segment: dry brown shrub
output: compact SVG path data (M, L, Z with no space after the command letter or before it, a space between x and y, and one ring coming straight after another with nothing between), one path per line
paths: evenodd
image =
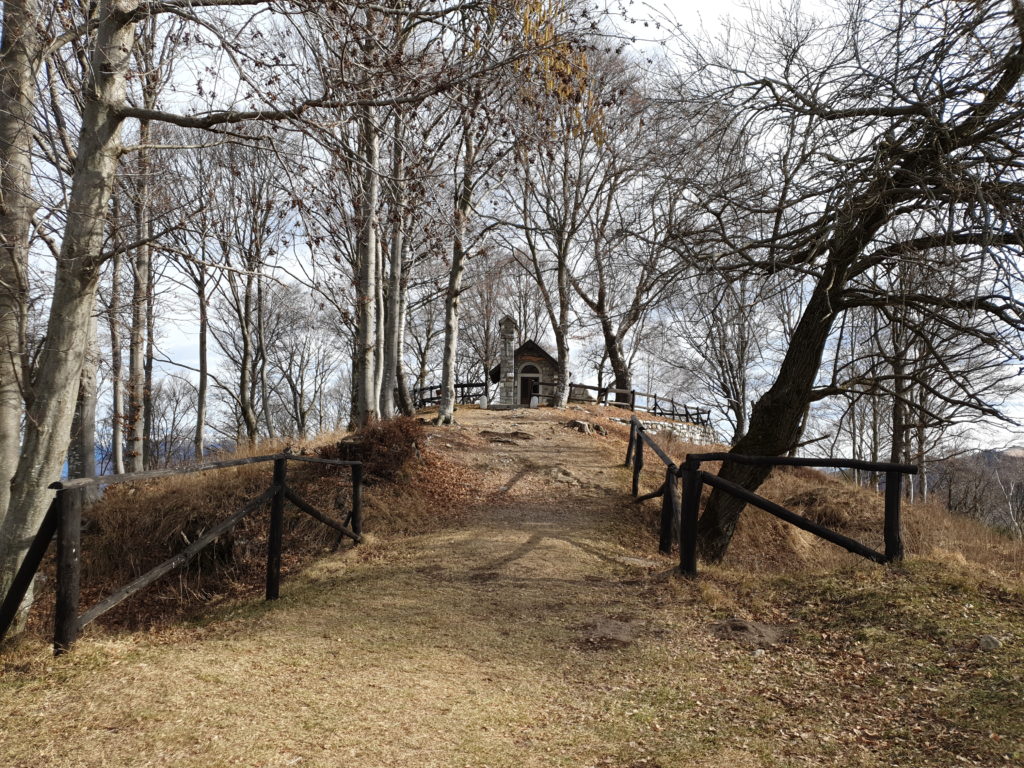
M267 462L109 487L101 500L86 511L82 551L84 608L176 554L214 525L266 490L272 481L272 462ZM183 569L176 570L114 610L102 620L107 624L137 627L159 624L191 612L198 603L260 591L265 570L267 522L267 505L263 505L204 550ZM350 498L346 474L291 462L288 467L289 485L318 509L340 521ZM315 555L334 547L336 533L309 517L293 510L286 512L283 570L286 574ZM261 446L218 458L227 459L275 452L279 446Z
M882 493L855 484L841 477L806 468L776 468L758 493L811 520L857 540L879 551L883 549L884 499ZM977 521L954 514L938 503L911 503L903 501L904 546L908 556L975 565L1001 572L1020 572L1024 564L1024 542L1014 541L1000 532ZM766 570L791 572L801 568L822 569L842 568L863 561L841 548L786 523L749 505L741 516L726 562Z
M909 552L941 561L963 559L967 562L1002 571L1010 570L1019 573L1024 566L1024 541L1015 540L1003 533L979 521L963 516L954 514L937 502L904 504L903 518L905 546Z
M363 461L366 473L379 479L393 481L399 477L409 461L418 454L425 435L424 425L413 417L401 416L390 420L379 420L361 429L348 438L321 447L316 451L321 458Z

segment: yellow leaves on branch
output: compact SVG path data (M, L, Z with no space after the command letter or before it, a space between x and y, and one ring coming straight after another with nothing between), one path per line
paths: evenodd
M519 64L520 72L525 75L533 88L541 88L541 95L571 109L569 124L575 136L588 129L595 132L598 142L603 139L601 103L591 86L591 74L586 52L581 46L575 44L564 31L570 27L570 14L564 0L521 0L515 5L522 20L522 33L525 45L532 54Z

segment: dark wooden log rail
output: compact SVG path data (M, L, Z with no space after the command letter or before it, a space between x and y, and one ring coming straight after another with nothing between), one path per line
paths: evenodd
M693 408L685 404L680 404L671 399L657 394L619 388L607 387L609 388L597 388L599 392L598 403L606 405L628 409L633 412L639 411L669 418L674 421L696 424L706 426L710 425L710 410ZM628 400L623 401L609 400L609 394L629 395ZM638 404L638 398L643 398L647 401L645 406ZM571 385L579 387L584 385Z
M199 464L184 468L76 479L54 483L55 496L0 607L0 642L5 637L53 538L57 538L56 600L54 626L54 654L59 655L70 650L84 627L174 569L184 566L209 545L267 502L271 504L268 533L266 600L273 600L279 597L284 508L286 501L338 533L338 543L347 536L357 543L362 540L362 463L327 459L282 453L263 456ZM273 461L273 479L269 488L232 515L216 524L184 549L114 592L79 616L81 568L81 492L88 487L100 487ZM344 523L339 523L316 509L296 494L287 483L287 461L296 461L351 468L352 504Z
M596 393L594 403L649 413L676 421L706 426L710 424L710 410L693 408L657 394L610 387L601 387L569 382L570 401L573 390L584 390ZM455 383L456 403L463 405L473 403L488 392L487 382ZM413 389L413 400L416 408L423 408L439 404L442 398L442 387L437 384ZM542 387L554 388L558 385L554 382L536 381L532 395L545 400L554 400L555 394L543 394L538 391ZM628 395L628 400L622 401L610 400L609 395ZM638 405L638 397L647 400L646 405Z
M845 459L820 459L797 457L771 457L735 455L723 452L688 454L681 468L651 438L637 417L632 416L625 465L633 468L631 491L637 502L662 497L659 544L660 552L671 553L672 542L678 539L680 550L680 573L690 577L697 575L697 526L702 488L706 484L726 492L783 520L862 557L881 564L897 562L903 559L904 549L902 538L901 507L903 474L917 474L918 468L912 465ZM881 553L855 540L816 523L736 484L699 469L701 464L710 461L729 461L742 464L769 466L797 466L838 469L855 469L886 473L883 535L885 552ZM666 467L665 480L658 490L640 496L640 475L643 469L645 445L651 448ZM681 498L676 486L680 480L684 489Z
M456 403L464 405L473 403L488 392L488 386L486 382L455 383ZM441 403L442 397L442 385L430 385L415 389L412 394L414 406L418 408L423 408Z

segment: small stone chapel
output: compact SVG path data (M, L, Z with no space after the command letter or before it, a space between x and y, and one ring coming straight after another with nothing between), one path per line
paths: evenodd
M533 340L527 340L515 349L518 328L513 318L506 315L499 323L501 345L500 362L490 372L490 382L499 384L498 400L488 406L493 409L505 409L528 407L534 394L540 396L543 403L548 399L543 396L554 395L558 372L557 360Z

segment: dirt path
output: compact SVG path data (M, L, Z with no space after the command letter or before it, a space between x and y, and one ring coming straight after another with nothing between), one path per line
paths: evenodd
M716 639L706 628L712 615L729 615L741 607L720 576L695 585L661 577L672 561L655 556L656 542L627 497L621 437L583 438L561 425L574 412L493 414L460 410L459 429L433 431L429 449L448 453L480 487L459 527L393 541L378 539L287 579L275 604L248 603L214 613L204 625L148 636L87 637L74 654L23 674L10 671L0 688L0 761L6 766L375 766L656 766L921 765L946 764L955 751L975 755L962 733L948 743L929 731L930 752L887 732L914 701L896 690L881 698L844 673L864 668L865 658L836 660L817 632L769 653ZM922 710L924 728L936 713Z
M616 640L593 635L593 624L614 617L599 628L632 643L646 628L632 623L637 585L624 583L666 564L614 544L624 497L626 472L612 465L602 444L527 413L501 415L462 409L458 429L433 432L429 448L452 456L477 478L480 488L459 529L387 542L374 540L358 554L326 559L304 574L286 581L276 605L244 604L201 627L174 633L155 646L144 637L85 639L72 657L53 663L59 682L20 687L18 715L44 727L35 737L3 744L9 765L417 765L579 765L580 755L610 755L623 748L618 739L593 734L586 721L622 713L584 713L576 699L577 678L595 653L615 653ZM598 666L592 673L613 685L612 667ZM58 739L44 726L60 721L67 737Z

